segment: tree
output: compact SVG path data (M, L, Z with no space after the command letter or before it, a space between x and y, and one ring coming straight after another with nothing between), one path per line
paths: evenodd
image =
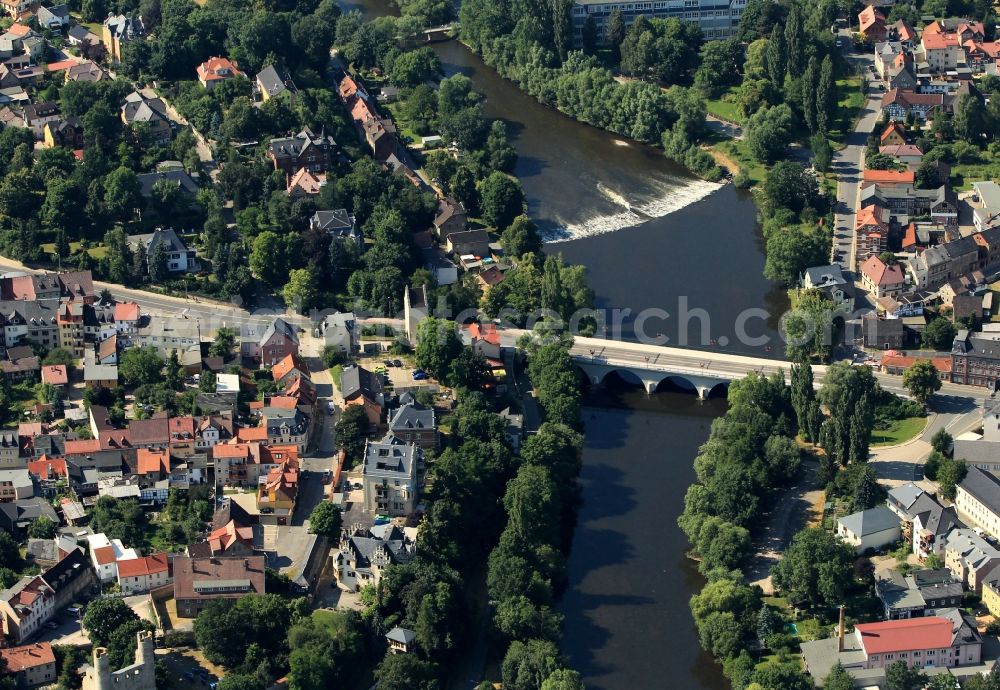
M599 30L596 22L592 16L588 15L585 20L582 29L582 37L581 44L583 52L587 55L592 55L596 53L599 37Z
M956 496L957 487L964 478L967 472L967 467L964 460L940 457L936 473L936 477L940 488L941 496L953 502Z
M536 224L526 215L521 215L516 217L510 225L503 231L500 240L506 256L515 260L527 253L537 254L541 251L542 243Z
M415 358L417 366L426 371L436 378L442 379L447 376L451 362L458 357L462 349L462 344L456 333L454 322L430 317L420 322L417 332L417 343L415 351Z
M611 49L615 63L620 60L620 47L626 36L626 27L624 17L621 11L616 7L609 17L606 29L606 40Z
M433 50L427 47L423 47L413 50L408 50L397 57L393 64L389 77L391 82L397 86L404 87L414 87L436 77L441 72L441 64L440 60Z
M956 334L956 330L953 324L947 319L938 317L930 321L925 328L922 335L922 342L926 346L939 351L950 351L953 342Z
M226 360L231 356L236 344L237 333L235 329L223 326L217 330L215 338L209 348L209 355L215 357L221 357Z
M318 305L319 293L317 286L317 277L307 268L291 270L288 281L282 290L282 296L286 304L293 308L301 314Z
M331 502L324 500L317 504L310 514L310 531L327 537L335 541L339 540L342 522L341 512L338 506L333 505Z
M762 647L766 647L766 640L771 634L775 632L776 624L776 620L772 610L769 606L765 604L761 607L757 617L756 626L756 634L758 642Z
M163 361L155 348L150 347L128 348L119 358L119 373L126 385L135 386L159 382Z
M922 405L926 405L932 395L941 388L941 381L937 369L930 360L924 359L913 364L904 372L903 385L912 396Z
M832 162L832 149L826 136L822 133L818 133L811 138L811 147L813 154L813 162L816 169L821 172L827 172Z
M773 88L776 92L782 92L788 63L787 47L782 27L776 24L772 30L768 43L765 62L768 76Z
M842 600L844 593L850 584L853 570L854 552L851 547L820 528L807 528L797 533L781 561L772 568L772 579L778 588L798 599L804 600L815 606L833 606Z
M940 453L946 453L952 448L953 436L945 429L941 427L931 438L931 444L933 451Z
M150 279L156 283L163 282L169 276L167 251L163 241L157 244L148 260L148 271Z
M359 405L349 405L343 411L335 427L336 448L345 452L347 466L352 467L360 461L364 452L365 442L368 435L369 422L364 407Z
M794 130L794 119L792 111L786 103L759 110L748 120L745 129L745 138L750 151L756 160L769 164L775 162L783 153L785 148L790 141Z
M493 172L478 184L481 213L484 220L498 230L503 231L524 211L524 194L519 182L514 178L501 172Z
M541 685L540 690L586 690L581 676L578 672L568 669L559 669L552 672Z
M928 681L927 676L917 668L911 666L905 661L897 661L885 668L886 683L889 690L920 690L925 687Z
M831 58L828 54L822 61L816 96L816 126L818 132L829 132L829 119L835 105L835 85L833 77L833 66Z
M558 650L552 642L534 639L524 641L516 640L509 647L501 665L502 686L508 690L533 690L539 687L550 675L563 666Z
M82 626L86 629L91 642L96 646L108 646L115 632L132 622L140 620L138 616L121 598L102 598L91 601L88 605L82 621Z
M16 570L20 570L24 565L17 542L5 531L0 531L0 562L3 566Z
M55 537L58 532L58 524L45 516L40 516L34 520L29 524L27 532L29 537L40 539L51 539Z
M217 378L215 373L210 370L204 370L200 376L199 382L199 390L208 393L213 393L217 392Z
M743 46L733 38L728 40L706 42L702 48L702 59L695 76L695 85L700 88L702 92L709 96L715 96L728 86L738 83L740 66L743 60Z
M432 663L423 660L414 654L396 654L388 653L375 670L375 679L378 687L382 690L435 690L439 687L436 669Z
M691 609L697 628L701 646L717 658L727 658L738 653L755 633L758 613L761 603L761 593L759 588L750 587L745 583L726 578L711 580L702 590L691 598Z
M772 209L785 208L797 213L801 212L806 206L816 206L820 195L817 181L814 175L809 174L801 164L787 161L783 161L774 165L768 176L763 188L768 204Z
M115 219L123 222L131 220L135 212L142 204L141 186L135 173L131 169L120 167L108 174L104 181L104 208Z
M289 254L290 240L279 235L272 231L264 231L254 238L249 258L249 266L256 275L273 287L284 285L285 281L289 275L291 259Z

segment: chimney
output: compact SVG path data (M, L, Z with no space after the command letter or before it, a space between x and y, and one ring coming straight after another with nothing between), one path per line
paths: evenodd
M838 640L838 651L843 652L844 650L845 622L845 608L842 604L839 608L839 617Z

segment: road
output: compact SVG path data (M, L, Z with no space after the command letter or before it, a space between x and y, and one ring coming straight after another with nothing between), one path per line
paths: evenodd
M835 231L832 260L841 264L843 270L854 273L856 264L855 221L855 211L863 165L863 159L868 137L872 132L880 116L881 91L871 91L853 131L848 137L843 148L834 153L831 170L837 174L838 180L835 213ZM840 35L846 46L844 55L850 65L868 78L872 77L869 67L874 65L874 55L852 52L850 31L844 28Z
M937 394L931 401L930 406L933 413L922 433L910 441L899 445L873 448L869 461L876 469L880 482L887 485L896 485L921 479L923 475L922 468L932 450L930 441L934 434L943 429L954 437L978 427L982 422L982 412L978 401L962 396Z

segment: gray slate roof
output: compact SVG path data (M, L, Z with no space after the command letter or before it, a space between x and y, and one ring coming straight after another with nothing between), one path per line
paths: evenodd
M405 404L393 412L389 421L389 431L421 429L435 429L435 420L434 411L412 403L409 404Z
M379 442L368 442L366 446L363 472L364 476L383 478L399 478L415 476L417 460L422 456L422 451L413 444L406 444L391 435Z
M969 466L966 476L958 486L994 512L1000 513L1000 481L994 476L974 466Z
M414 641L416 635L414 631L399 627L395 627L386 634L386 639L408 645Z
M838 522L853 533L859 537L880 533L886 530L899 527L900 521L897 515L890 510L887 506L881 505L840 518Z
M359 393L382 404L383 387L380 377L360 366L355 366L344 368L341 374L341 393L345 399L351 399Z

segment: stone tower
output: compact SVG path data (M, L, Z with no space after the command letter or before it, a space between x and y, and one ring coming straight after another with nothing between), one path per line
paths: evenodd
M93 665L86 667L82 690L156 690L155 675L154 638L152 632L142 631L137 634L137 645L134 663L116 671L111 671L107 649L102 647L95 648L93 652Z

